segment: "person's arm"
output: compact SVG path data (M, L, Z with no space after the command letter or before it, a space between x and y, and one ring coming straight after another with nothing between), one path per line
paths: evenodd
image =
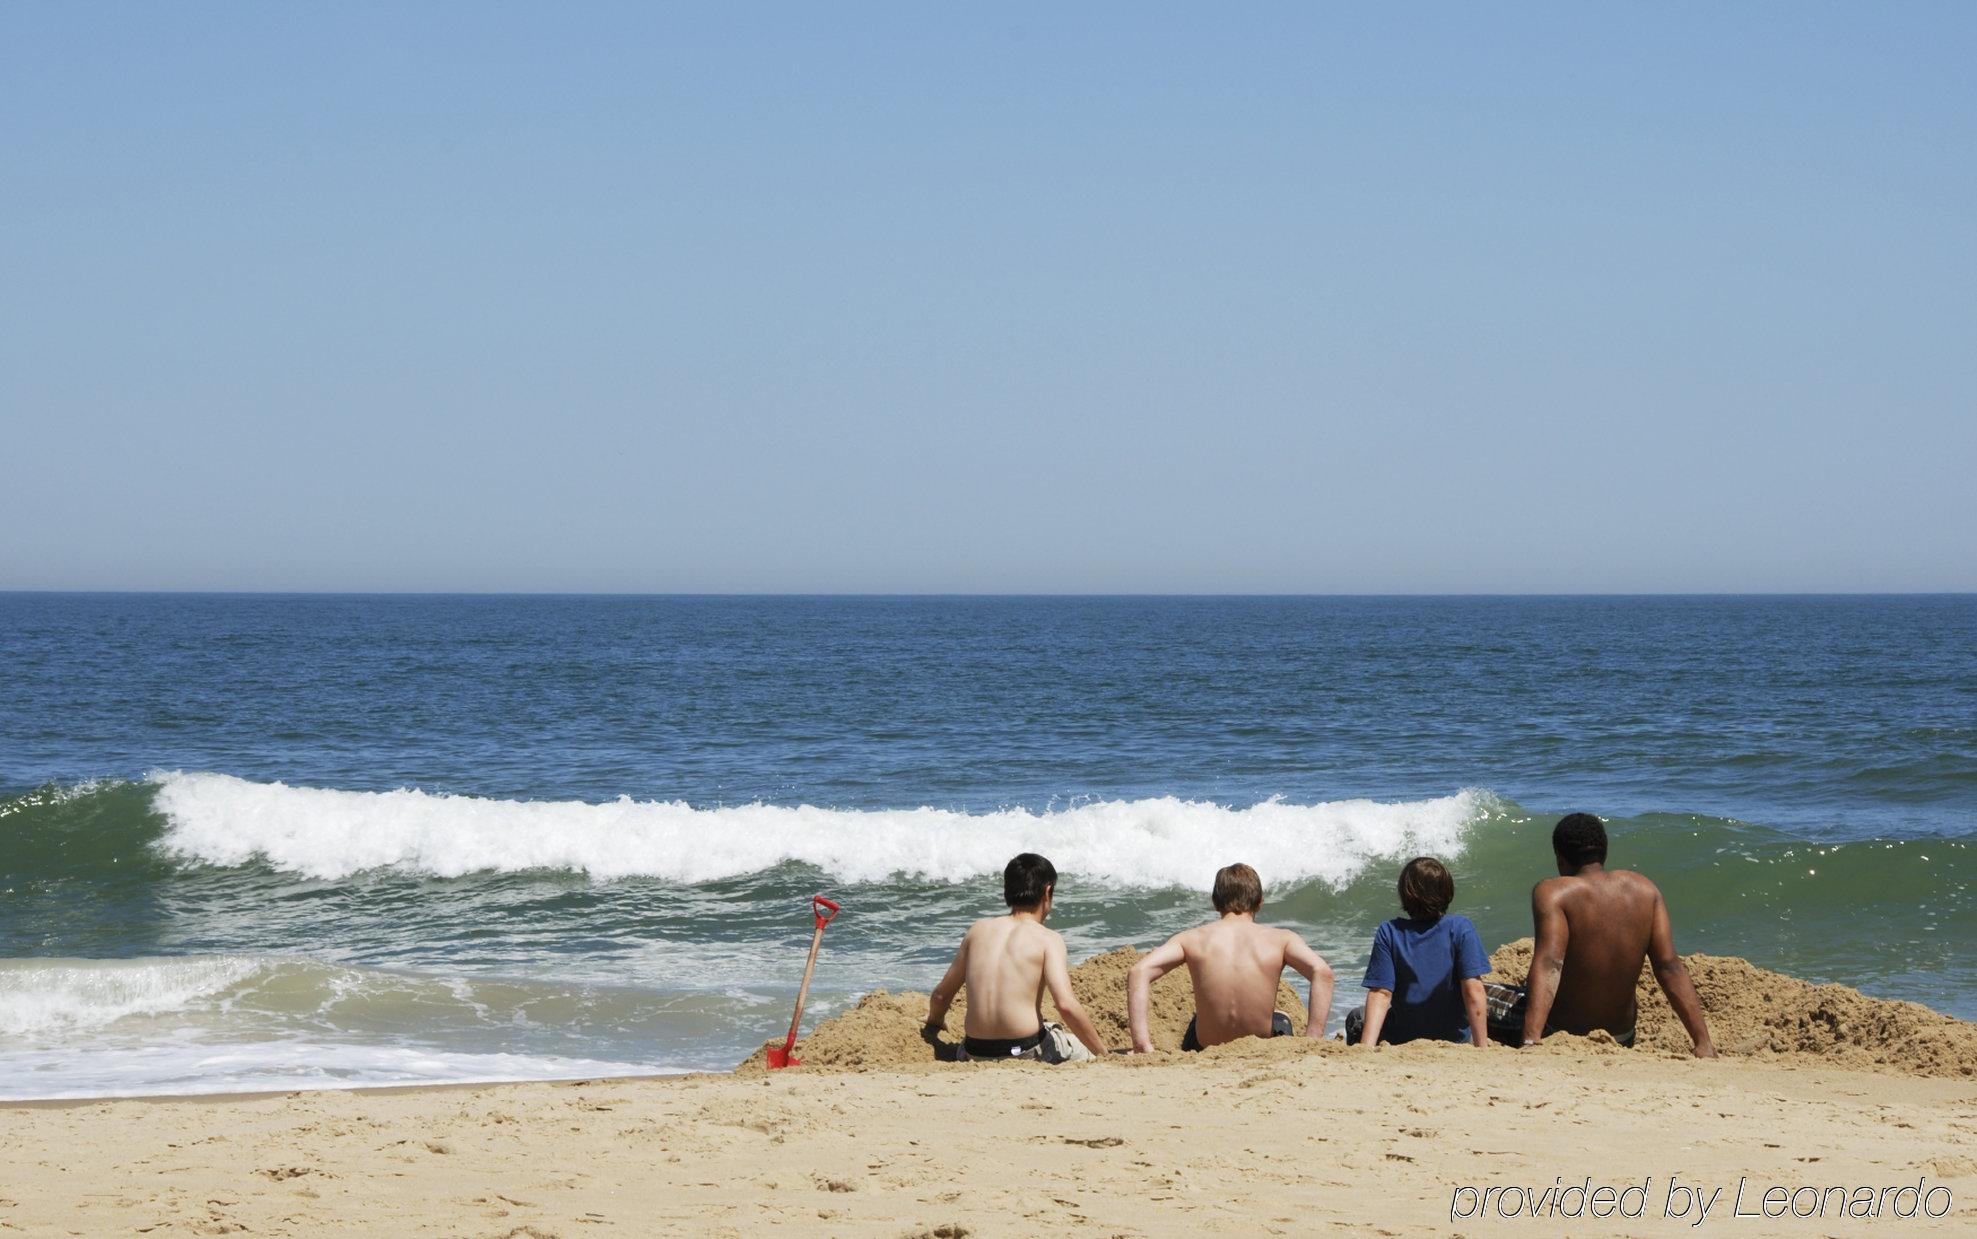
M1102 1057L1109 1053L1109 1049L1077 999L1070 981L1066 947L1061 938L1053 933L1046 949L1044 975L1046 987L1066 1027L1095 1055Z
M965 981L967 959L970 939L965 934L950 966L930 996L928 1013L922 1035L931 1041L945 1030L949 1009Z
M1701 1058L1713 1058L1717 1056L1701 1005L1686 967L1675 950L1667 910L1657 889L1649 952L1652 969L1658 984L1692 1040L1694 1056Z
M1541 1041L1554 1002L1569 937L1569 925L1554 893L1547 891L1541 882L1533 891L1532 905L1535 939L1533 955L1527 982L1526 1011L1522 1039L1526 1046Z
M1487 998L1484 985L1480 977L1467 977L1459 983L1470 1030L1471 1043L1478 1048L1487 1048L1490 1043L1487 1031ZM1369 999L1369 1018L1371 1004Z
M1368 991L1365 1006L1364 1022L1359 1045L1370 1047L1376 1046L1392 1001L1392 990L1376 988Z
M1128 972L1127 995L1128 1021L1133 1053L1148 1053L1153 1051L1149 1030L1150 987L1154 982L1185 961L1185 954L1177 936L1132 964Z
M1489 1047L1487 993L1481 977L1491 972L1491 964L1471 921L1461 916L1454 925L1454 961L1472 1044L1478 1048Z
M1376 1046L1390 1010L1397 978L1393 964L1392 937L1393 930L1390 922L1382 922L1375 931L1367 965L1361 986L1368 991L1364 1009L1365 1022L1360 1041L1361 1046Z
M1295 933L1286 933L1285 962L1308 981L1310 990L1306 1036L1312 1038L1322 1038L1329 1013L1334 983L1334 974L1329 964Z

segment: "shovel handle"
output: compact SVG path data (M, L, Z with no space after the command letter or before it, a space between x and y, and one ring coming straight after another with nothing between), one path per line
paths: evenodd
M804 973L791 1023L784 1046L785 1057L796 1043L805 1003L825 927L840 912L840 905L818 894L813 896L812 907L815 925Z

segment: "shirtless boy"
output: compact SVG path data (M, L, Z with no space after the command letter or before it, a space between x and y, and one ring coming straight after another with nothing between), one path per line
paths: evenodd
M1521 1044L1532 1045L1554 1030L1582 1035L1603 1028L1625 1046L1633 1045L1637 1026L1636 983L1644 959L1650 962L1656 980L1691 1039L1696 1058L1717 1056L1694 985L1674 946L1667 908L1655 883L1635 872L1606 870L1607 838L1603 823L1591 814L1573 813L1557 822L1552 840L1559 877L1539 881L1532 893L1535 946L1527 987L1490 985L1492 1037L1507 1040L1521 1033Z
M1289 1017L1274 1007L1283 968L1290 967L1311 982L1306 1037L1321 1038L1333 991L1333 972L1327 963L1293 932L1256 924L1255 916L1262 904L1262 886L1256 871L1246 864L1232 864L1217 872L1211 898L1220 920L1182 932L1135 963L1128 973L1128 1020L1135 1053L1154 1050L1147 1028L1151 983L1184 962L1188 967L1197 1010L1182 1041L1182 1050L1198 1050L1246 1036L1274 1037L1292 1033Z
M1086 1060L1109 1051L1077 999L1070 982L1066 946L1061 936L1043 925L1052 907L1056 874L1050 860L1028 852L1011 859L1004 871L1004 897L1010 913L976 921L966 932L951 965L931 995L924 1036L932 1042L945 1030L949 1008L963 985L968 995L961 1059L1023 1059L1055 1063ZM1069 1030L1041 1019L1041 996L1046 988Z

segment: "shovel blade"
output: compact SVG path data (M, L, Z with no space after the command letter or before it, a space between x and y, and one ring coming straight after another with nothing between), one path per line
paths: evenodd
M766 1047L767 1067L771 1070L800 1065L800 1061L784 1046L771 1044Z

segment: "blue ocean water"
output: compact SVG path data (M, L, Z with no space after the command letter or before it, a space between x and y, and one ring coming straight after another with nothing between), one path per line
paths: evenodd
M1977 970L1963 949L1977 931L1977 597L1689 598L731 598L0 594L0 1090L12 1095L172 1091L731 1066L785 1022L809 932L803 902L817 889L843 897L813 992L820 1013L873 987L928 987L967 921L996 907L995 873L1014 850L1044 850L1064 874L1056 922L1078 953L1155 941L1203 914L1213 868L1243 858L1264 872L1272 917L1298 928L1350 979L1389 906L1396 863L1421 850L1450 859L1462 909L1491 943L1524 934L1529 883L1549 872L1548 825L1562 811L1590 809L1611 821L1615 863L1649 872L1667 892L1680 944L1977 1017Z

